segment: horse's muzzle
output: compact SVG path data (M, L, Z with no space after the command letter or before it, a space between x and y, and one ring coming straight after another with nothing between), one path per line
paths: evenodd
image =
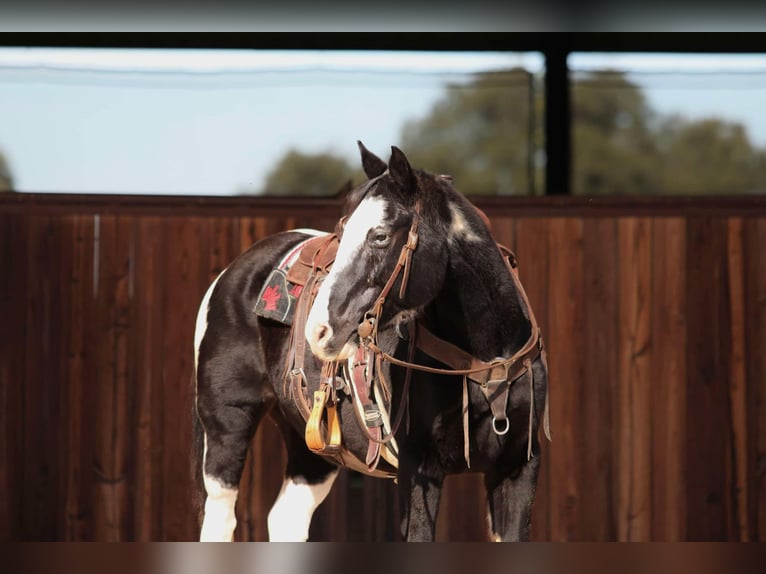
M319 359L325 361L340 361L345 360L354 354L357 346L352 341L348 341L340 347L333 340L334 333L332 328L329 324L321 322L314 325L306 329L306 337L312 352Z

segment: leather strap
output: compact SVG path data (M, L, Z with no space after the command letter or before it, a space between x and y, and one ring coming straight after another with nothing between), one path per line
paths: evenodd
M304 419L308 419L312 410L304 393L303 385L305 378L304 365L307 341L305 337L304 330L311 304L321 281L321 276L313 272L309 277L297 305L291 332L291 342L288 355L288 370L285 383L289 382L289 391L292 395L297 407Z
M380 457L381 443L381 427L383 423L379 408L370 398L369 393L371 387L373 372L373 357L363 347L359 347L355 356L351 376L354 391L362 407L364 415L364 423L370 436L369 444L365 462L371 470L376 467Z
M396 265L372 307L365 315L363 322L359 325L359 334L362 339L376 340L380 317L385 300L402 270L404 272L399 291L400 300L404 297L410 273L412 253L417 248L420 205L419 201L415 204L413 218L406 243L402 247Z

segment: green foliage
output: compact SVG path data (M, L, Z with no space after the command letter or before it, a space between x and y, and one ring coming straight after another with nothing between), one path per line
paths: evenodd
M433 172L453 175L457 187L465 194L491 195L528 194L535 181L533 157L542 122L533 120L538 109L534 101L533 77L525 70L515 69L477 75L471 83L449 85L444 96L424 119L409 121L402 130L401 145L413 165L425 168Z
M619 73L614 72L574 82L572 97L572 148L573 158L572 186L574 195L629 194L641 194L650 189L658 189L659 182L656 170L653 165L657 158L654 139L649 127L654 118L646 103L643 93Z
M573 162L572 185L574 195L720 195L766 193L766 152L752 145L743 125L718 118L709 118L693 121L675 116L660 116L648 108L643 92L618 72L600 72L577 78L573 84Z
M742 125L709 118L692 124L674 117L664 128L657 139L662 158L661 183L662 188L677 194L698 194L721 195L736 193L766 193L766 151L753 148Z
M14 190L13 185L13 178L9 167L4 155L0 151L0 192L6 192Z
M666 195L766 193L766 150L753 146L743 125L718 118L691 120L674 116L662 116L651 109L642 90L621 72L609 71L574 76L572 86L572 193L576 195ZM544 108L542 88L525 70L515 69L475 75L469 82L448 85L443 96L425 117L407 122L402 129L400 145L414 166L454 176L457 189L467 194L488 195L524 195L542 192L544 166L535 160L543 146ZM311 155L290 150L269 174L263 193L270 195L333 196L347 180L363 181L364 175L343 159L328 153Z
M346 186L348 180L363 181L360 168L355 170L345 159L329 153L307 154L290 149L277 164L268 175L264 187L260 193L264 195L277 196L309 196L318 197L335 195Z

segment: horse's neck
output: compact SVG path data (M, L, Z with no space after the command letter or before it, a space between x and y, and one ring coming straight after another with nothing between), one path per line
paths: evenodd
M431 325L438 336L459 346L478 358L487 361L500 357L510 356L524 344L531 332L531 327L522 298L498 249L492 241L481 246L471 245L458 245L451 248L450 262L444 287L431 308Z

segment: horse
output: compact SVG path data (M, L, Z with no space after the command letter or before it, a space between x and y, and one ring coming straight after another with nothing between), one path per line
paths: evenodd
M307 541L312 514L327 496L341 467L397 479L403 541L434 541L441 488L447 475L469 472L483 473L487 494L490 535L496 541L528 540L540 458L539 425L547 431L547 362L540 332L520 282L513 253L494 242L487 218L456 189L451 177L413 168L403 151L393 145L388 164L358 142L366 181L348 193L343 216L333 234L304 229L281 232L261 239L239 256L211 283L201 302L195 333L196 414L205 497L200 541L231 541L236 525L235 504L248 447L260 421L269 413L282 433L287 457L283 486L267 517L269 541ZM312 241L314 264L291 327L254 313L266 282L285 255ZM320 269L316 263L317 252L334 241L336 250L332 262Z

